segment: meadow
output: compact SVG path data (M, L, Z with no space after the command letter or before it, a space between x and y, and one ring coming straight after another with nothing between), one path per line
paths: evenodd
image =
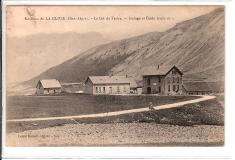
M114 95L100 95L96 96L92 95L76 94L66 94L68 95L46 96L13 96L7 97L7 104L6 111L7 119L33 118L44 117L63 116L80 115L84 114L103 113L114 111L126 110L131 109L147 107L151 101L153 105L160 105L167 104L184 101L197 98L199 97L195 96L154 96L132 95L128 96Z
M158 105L177 102L197 98L196 96L109 96L74 95L66 95L62 96L23 96L7 97L7 119L19 118L23 118L57 116L62 116L86 114L99 113L145 107L149 104L150 100L154 105ZM224 126L224 113L223 96L218 96L214 99L194 104L185 105L177 108L173 108L156 111L150 111L139 113L126 114L117 116L105 117L59 120L24 122L7 122L7 132L22 132L22 131L48 128L58 126L63 126L67 124L96 124L98 125L103 124L130 123L128 124L137 123L148 123L163 124L184 126L205 125Z

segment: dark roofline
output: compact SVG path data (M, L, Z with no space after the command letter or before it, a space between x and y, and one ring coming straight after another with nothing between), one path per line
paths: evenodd
M130 82L126 83L100 83L96 84L98 83L93 83L91 79L90 78L92 76L88 76L85 81L84 84L89 80L87 79L90 79L91 83L97 85L101 85L114 84L130 84Z
M84 84L86 84L86 83L89 78L89 76L88 76L85 81Z
M170 68L168 72L166 74L156 75L157 74L153 75L143 75L143 77L146 76L164 76L168 75L168 74L174 67L182 76L183 74L178 68L178 66L177 68L174 64L174 66Z
M183 74L179 69L179 68L174 65L165 75L167 75L174 67L182 76Z
M40 81L41 84L41 80L38 80L36 87L37 88Z
M92 82L90 78L92 76L87 76L87 77L84 83L85 85L87 82L89 78L91 82Z
M211 89L205 90L187 90L184 85L185 84L182 85L185 91L190 92L212 92L212 90Z
M49 87L44 87L42 84L41 79L39 79L37 83L36 88L38 87L39 81L44 89L57 88L62 88L62 86L60 87L51 87L47 88ZM56 79L55 79L55 80L59 81ZM61 85L61 84L60 83L60 85Z

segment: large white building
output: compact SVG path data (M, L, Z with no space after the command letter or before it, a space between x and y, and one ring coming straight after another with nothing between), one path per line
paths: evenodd
M156 68L151 68L150 70L146 71L144 75L143 76L143 93L146 94L166 94L164 95L171 94L182 94L183 78L183 73L175 66L159 66Z
M129 94L130 92L130 87L131 81L125 76L90 76L86 79L85 84L85 93L90 94Z

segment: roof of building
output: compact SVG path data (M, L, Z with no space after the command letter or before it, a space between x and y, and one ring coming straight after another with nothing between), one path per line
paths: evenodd
M143 81L138 81L137 84L137 88L142 88L143 86Z
M55 79L41 79L43 80L39 80L38 84L40 81L41 83L44 89L45 88L61 88L61 85L59 81Z
M185 82L183 85L184 89L187 91L211 91L211 90L208 85L207 82Z
M131 83L129 79L125 76L89 76L88 78L90 79L93 84L126 84L130 83L129 84Z
M138 87L136 82L135 79L131 78L127 78L130 80L130 88L137 88Z
M143 75L146 76L156 75L160 76L163 75L167 75L169 71L171 71L174 67L180 74L184 74L175 66L158 66L160 67L156 66L149 66L151 67L146 67L145 66Z

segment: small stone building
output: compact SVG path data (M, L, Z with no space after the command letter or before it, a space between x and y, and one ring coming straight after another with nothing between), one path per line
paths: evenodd
M159 66L157 67L153 67L150 69L146 70L143 76L143 88L142 90L143 94L160 94L167 95L182 94L183 74L176 66Z
M84 91L84 84L82 83L61 83L62 89L63 92L68 93L83 93Z
M202 95L211 94L212 92L212 91L209 87L207 83L208 82L185 82L183 85L183 90L184 94L191 95Z
M125 76L90 76L86 79L85 84L85 93L90 94L130 94L130 80Z
M36 94L39 95L55 94L57 94L61 93L62 89L61 85L59 81L55 79L42 79L44 80L39 80L36 86Z

